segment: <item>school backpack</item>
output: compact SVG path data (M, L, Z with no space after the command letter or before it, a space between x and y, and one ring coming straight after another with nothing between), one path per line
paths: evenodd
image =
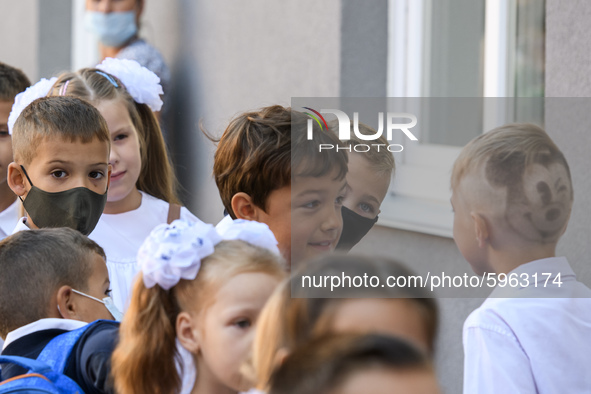
M74 346L87 329L97 322L94 322L72 331L57 336L48 343L36 360L18 356L0 356L0 363L10 363L18 365L29 370L29 372L4 381L0 381L0 394L10 394L14 393L25 394L85 394L76 382L64 374L67 363Z

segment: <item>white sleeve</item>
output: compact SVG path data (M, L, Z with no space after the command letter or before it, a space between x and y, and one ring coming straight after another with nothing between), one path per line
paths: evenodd
M201 222L201 220L199 219L194 215L185 207L181 207L180 218L187 221L194 222Z
M537 393L536 387L528 356L524 352L518 340L508 327L503 327L499 325L476 325L464 326L463 336L464 354L464 385L463 390L464 394L488 394L509 393L532 394Z

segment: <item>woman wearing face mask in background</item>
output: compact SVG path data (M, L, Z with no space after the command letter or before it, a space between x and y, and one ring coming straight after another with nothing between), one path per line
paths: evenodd
M140 20L145 4L145 0L86 0L85 26L87 30L99 39L99 53L102 61L108 57L135 60L158 76L164 93L162 96L163 106L160 114L156 113L163 133L168 142L167 130L169 130L168 112L169 104L170 71L161 54L157 49L139 37Z

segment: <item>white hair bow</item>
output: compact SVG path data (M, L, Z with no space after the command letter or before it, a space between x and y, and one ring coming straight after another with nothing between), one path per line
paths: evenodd
M138 252L137 262L142 273L145 286L150 288L157 284L163 289L168 290L177 284L181 279L192 280L197 276L203 259L213 253L216 245L223 240L241 240L256 246L269 249L278 255L277 241L267 225L253 221L235 220L226 226L218 233L213 225L202 222L190 222L182 220L176 220L170 224L161 224L155 228L141 246Z
M31 86L24 91L16 95L14 105L13 103L12 109L7 122L9 133L11 134L17 119L25 108L36 99L47 96L52 87L57 80L57 76L50 79L43 78L35 84Z
M160 78L153 72L142 66L136 61L128 59L105 58L96 68L117 77L123 84L132 97L137 103L146 104L154 111L160 111L163 103L160 97L164 92L160 83Z

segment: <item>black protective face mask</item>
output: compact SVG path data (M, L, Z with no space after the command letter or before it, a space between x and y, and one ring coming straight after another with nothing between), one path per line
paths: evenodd
M342 208L343 228L341 236L335 250L347 252L361 240L369 231L378 220L377 216L372 219L364 217L343 206Z
M107 192L100 194L94 192L84 187L79 187L59 192L51 193L42 190L33 185L24 167L20 165L31 186L26 198L21 200L26 211L38 228L55 227L68 227L77 230L83 234L88 235L93 231L101 216L107 200Z

